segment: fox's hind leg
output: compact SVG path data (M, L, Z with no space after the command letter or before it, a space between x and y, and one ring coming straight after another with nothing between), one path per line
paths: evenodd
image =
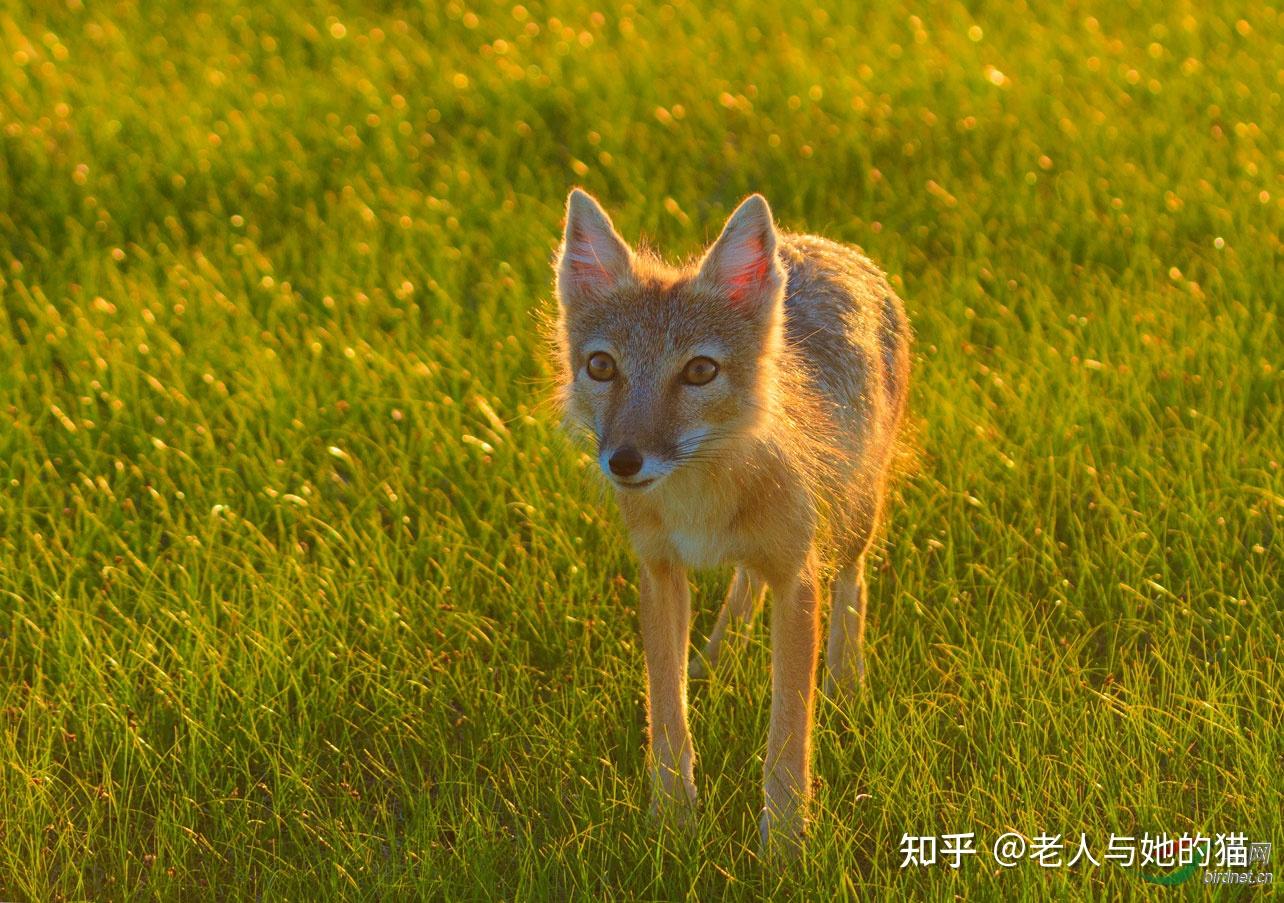
M841 569L832 581L831 590L832 597L829 634L826 657L825 694L832 697L854 690L863 683L865 670L863 650L866 606L865 558L863 551L853 563Z
M728 629L734 642L741 645L747 638L749 628L761 604L766 591L766 583L749 572L741 565L736 569L713 630L703 652L691 656L689 671L691 678L699 679L708 676L715 665L722 645L727 639Z
M884 500L884 492L881 481L886 479L885 472L875 486L875 491L861 499L855 507L857 515L846 558L850 563L842 567L832 580L829 634L827 643L824 693L832 698L855 690L865 681L864 640L868 596L865 573L866 558L879 524Z

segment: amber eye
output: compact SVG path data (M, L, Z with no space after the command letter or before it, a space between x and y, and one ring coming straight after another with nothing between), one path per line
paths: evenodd
M611 356L604 352L596 352L589 356L586 369L589 376L596 381L610 381L616 376L616 367L615 362Z
M684 368L682 376L685 383L697 386L708 384L717 374L719 369L717 363L708 357L696 357L689 361Z

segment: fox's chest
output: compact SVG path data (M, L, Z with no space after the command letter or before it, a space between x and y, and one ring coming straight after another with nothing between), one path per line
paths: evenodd
M694 568L708 568L715 567L735 557L735 544L729 531L713 529L707 524L695 524L671 529L668 536L669 542L685 565Z
M692 493L671 501L662 515L662 521L667 543L685 565L692 568L711 568L738 558L742 544L735 528L734 505L716 495Z

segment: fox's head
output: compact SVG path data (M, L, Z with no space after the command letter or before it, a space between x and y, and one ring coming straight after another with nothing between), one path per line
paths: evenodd
M558 336L562 361L562 396L568 425L582 427L596 439L599 467L622 490L645 491L681 467L715 461L732 442L757 428L769 406L783 326L784 272L777 254L776 233L767 201L755 194L745 200L730 217L718 239L695 265L673 269L650 256L637 254L619 237L606 213L590 195L576 188L568 199L564 238L555 267L559 305Z

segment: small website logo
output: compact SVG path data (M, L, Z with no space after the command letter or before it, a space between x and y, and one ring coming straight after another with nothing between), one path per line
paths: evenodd
M1041 832L1031 835L1009 829L988 845L972 831L937 834L903 834L900 840L901 868L940 866L959 870L968 859L989 858L1002 869L1022 867L1082 870L1102 868L1103 863L1134 871L1143 881L1160 886L1182 885L1201 873L1204 885L1264 885L1273 883L1273 872L1269 871L1273 844L1265 841L1251 841L1244 832L1171 836L1166 833L1133 835L1110 834L1103 846L1083 832L1072 835Z

